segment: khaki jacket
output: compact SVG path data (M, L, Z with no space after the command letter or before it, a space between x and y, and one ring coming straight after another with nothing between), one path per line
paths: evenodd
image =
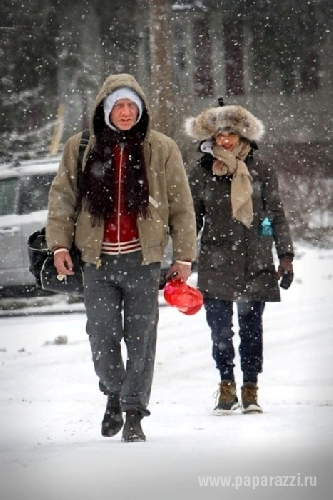
M97 140L94 134L94 118L97 107L100 106L105 97L118 87L125 86L132 88L142 99L145 104L149 118L149 123L144 142L144 149L149 187L150 201L149 205L150 215L146 220L138 216L137 224L142 251L142 263L162 262L164 251L170 234L173 244L173 255L175 260L194 260L196 256L196 227L193 203L187 177L178 146L172 139L150 128L150 109L143 90L131 75L121 74L108 77L97 95L90 123L90 139L83 160L83 170L85 166L87 153ZM77 190L77 159L81 132L69 139L65 145L58 172L53 182L49 193L48 214L46 233L48 248L52 249L57 246L70 248L73 240L81 252L83 261L97 264L100 258L102 241L104 233L104 224L93 225L92 218L88 212L83 210L79 211L75 224L75 210Z

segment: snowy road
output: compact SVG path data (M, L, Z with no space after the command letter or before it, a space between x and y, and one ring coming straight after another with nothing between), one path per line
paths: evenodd
M122 443L119 436L109 439L100 437L100 424L106 400L98 391L85 330L85 314L53 315L0 318L0 357L1 363L0 412L0 496L1 500L27 500L148 499L311 499L328 500L332 497L333 421L332 322L333 252L302 249L295 264L296 279L290 291L282 291L282 304L268 304L265 314L265 367L260 379L259 397L264 410L262 415L243 415L239 413L226 417L211 416L218 377L210 354L211 346L203 310L193 317L187 317L169 307L160 307L160 324L155 376L150 408L152 415L142 423L148 439L146 443ZM67 344L59 344L54 340L65 334L68 340ZM235 373L241 385L240 371Z

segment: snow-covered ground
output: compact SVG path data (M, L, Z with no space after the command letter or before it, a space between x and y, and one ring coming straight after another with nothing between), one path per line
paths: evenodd
M218 386L218 375L211 357L210 335L203 310L189 318L171 307L161 305L159 333L155 376L150 408L151 416L142 422L147 437L147 443L122 443L121 434L109 439L100 437L100 423L104 412L105 398L98 390L85 329L85 316L80 308L71 314L59 314L0 318L0 349L1 371L0 400L0 500L40 500L135 499L139 500L160 499L314 499L327 500L332 497L333 431L333 372L332 368L333 250L319 250L298 246L295 264L295 281L289 291L282 291L282 303L267 305L264 318L265 330L265 357L264 372L260 377L259 398L264 410L263 415L243 415L239 412L227 417L213 417L214 393ZM68 343L61 343L61 336L67 336ZM241 375L238 368L237 377L241 386Z

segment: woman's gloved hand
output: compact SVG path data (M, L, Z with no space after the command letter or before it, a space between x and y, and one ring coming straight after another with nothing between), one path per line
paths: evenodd
M292 283L294 278L293 267L293 263L291 258L287 257L281 257L280 260L277 272L277 280L281 279L280 283L280 287L284 289L288 289Z

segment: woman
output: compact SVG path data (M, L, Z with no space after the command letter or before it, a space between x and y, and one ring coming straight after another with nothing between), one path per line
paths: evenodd
M256 142L262 137L264 130L262 122L242 106L229 105L206 109L196 117L187 119L185 126L187 135L202 142L199 149L204 153L190 174L190 184L196 212L197 232L202 231L198 271L198 287L203 294L207 322L210 328L213 345L212 354L221 378L218 403L213 412L218 415L233 412L239 405L234 374L233 317L233 303L237 305L240 342L239 348L243 381L241 392L241 408L243 413L262 412L257 396L258 374L262 372L263 362L263 314L266 302L280 301L278 279L285 277L280 285L288 289L293 278L293 248L289 227L280 197L276 173L264 161L254 161L253 154L258 147ZM279 260L279 265L276 273L273 256L273 241Z

